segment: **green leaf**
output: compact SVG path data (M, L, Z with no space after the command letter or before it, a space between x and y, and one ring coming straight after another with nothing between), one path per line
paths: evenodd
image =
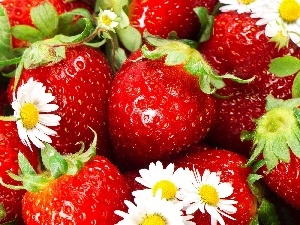
M250 186L253 186L255 182L261 179L262 177L262 175L254 174L249 174L249 177L248 175L247 180Z
M277 58L276 58L272 60L269 66L269 71L274 74L275 74L280 77L283 77L295 74L296 73L300 70L300 61L298 58L291 56L287 56L289 55Z
M67 36L62 34L56 35L53 39L60 41L58 42L67 43L74 43L82 41L90 35L91 35L94 30L94 28L91 20L90 20L86 18L82 18L86 23L84 30L79 34L72 36Z
M34 175L38 174L36 172L31 165L27 158L20 152L18 154L18 158L19 166L21 171L24 176L30 175Z
M0 67L12 65L17 64L20 62L22 57L16 57L18 58L9 59L1 61L0 62Z
M297 98L300 97L300 72L298 73L297 73L294 79L292 89L292 96L293 98Z
M274 153L273 148L273 142L268 140L265 143L263 154L263 155L267 169L270 171L277 166L279 160L278 159Z
M273 203L272 203L268 200L264 198L263 198L261 203L258 208L258 211L259 221L262 221L262 224L267 225L280 225L280 222L277 215L276 209Z
M36 67L48 64L54 64L66 58L65 53L66 50L64 45L63 47L60 43L53 39L49 39L47 40L33 43L30 47L25 50L22 58L23 62L23 65L25 69L29 69L36 68Z
M47 1L46 1L31 9L31 16L33 23L40 31L44 36L45 37L52 37L57 33L59 18L58 14L55 8L52 4Z
M117 34L120 41L124 46L126 49L132 52L136 51L137 50L141 47L142 43L142 38L140 32L135 28L131 26L129 26L123 29L116 29Z
M287 163L290 162L290 150L286 142L284 137L280 136L278 136L273 140L273 144L272 148L275 155L278 159L282 161Z
M42 40L45 38L44 34L37 29L33 27L26 25L16 25L11 28L12 35L16 38L22 40L27 41L31 43Z
M254 139L254 133L253 131L249 131L243 130L241 133L240 137L242 141L250 141Z
M62 155L59 154L56 149L51 146L50 144L46 143L45 142L45 147L41 152L42 161L46 169L47 169L51 172L51 176L55 178L57 178L61 176L66 173L68 169L68 165L67 162Z
M12 50L11 35L10 28L10 24L5 10L3 6L0 3L0 61L9 59L14 58L14 55ZM2 69L0 66L0 70Z
M201 24L201 28L199 34L200 38L199 39L199 43L205 42L205 41L209 40L213 32L213 28L214 18L211 14L210 16L209 13L206 7L197 7L193 9L195 10L194 11L197 15L199 19Z

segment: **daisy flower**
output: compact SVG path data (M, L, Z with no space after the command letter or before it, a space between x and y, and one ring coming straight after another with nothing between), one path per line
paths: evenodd
M102 10L100 7L100 11L99 14L97 18L98 26L104 28L104 29L114 31L114 28L118 26L119 24L118 19L119 21L119 19L116 13L115 13L111 10Z
M233 11L237 11L239 14L244 13L249 13L256 8L261 6L263 2L258 0L220 0L220 3L224 4L224 6L221 6L220 9L223 12Z
M254 10L252 15L250 15L254 18L258 18L257 25L267 25L266 31L266 35L272 38L273 37L277 38L282 35L285 37L284 33L287 33L289 38L296 44L300 47L300 0L270 0L265 2L265 4L261 7Z
M174 164L169 164L164 170L162 163L159 161L157 161L156 164L150 162L149 169L141 169L139 172L141 176L136 178L135 180L146 187L144 190L137 190L132 193L134 197L154 196L159 189L162 191L162 197L168 200L176 202L177 200L178 190L185 184L184 180L188 171L181 168L178 168L176 171L174 168Z
M135 204L131 202L126 200L125 203L128 208L128 213L118 210L114 213L124 218L115 225L177 225L195 225L195 223L189 220L194 217L190 215L184 217L182 210L183 205L179 202L175 203L168 201L164 198L162 198L162 193L160 189L154 196L147 198L135 198Z
M45 142L51 143L51 139L48 135L55 135L56 132L46 126L58 126L61 118L60 116L48 113L54 111L58 109L58 105L54 104L48 104L56 98L50 93L45 93L46 88L44 87L42 83L33 80L31 77L27 82L19 87L17 91L17 95L13 94L13 98L12 107L14 110L14 116L16 120L18 132L20 138L23 143L31 148L30 140L37 148L44 148L43 140Z
M194 173L190 180L180 192L180 199L182 199L183 203L186 208L186 213L191 214L195 213L199 209L203 214L205 211L210 214L211 218L211 224L216 225L218 221L221 225L225 225L224 219L221 217L223 216L227 217L233 220L235 219L227 214L235 214L237 210L233 204L237 204L237 201L229 199L224 199L230 196L233 192L233 186L229 183L225 183L220 182L220 176L218 176L216 172L210 172L209 170L205 170L202 177L199 173L199 171L194 169Z

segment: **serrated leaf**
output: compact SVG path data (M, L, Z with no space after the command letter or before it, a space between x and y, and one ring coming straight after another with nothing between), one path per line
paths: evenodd
M280 160L287 163L290 161L290 150L284 138L285 137L279 136L273 140L273 151L276 157Z
M47 1L45 1L37 6L32 8L30 13L33 23L40 31L45 37L52 37L56 34L58 27L59 17L57 12L55 8L52 4Z
M12 57L13 57L12 48L11 37L10 28L10 24L5 10L3 6L0 3L0 60L4 60L9 59Z
M125 48L131 52L133 52L137 50L141 47L142 43L142 38L140 32L135 28L131 26L127 26L126 28L122 29L116 29L117 34L120 41L124 46Z
M298 58L291 56L284 56L282 57L276 58L271 60L271 62L269 66L269 71L274 74L280 77L283 77L295 74L296 73L300 70L300 61Z
M27 41L31 43L42 40L45 38L44 34L37 29L33 27L26 25L16 25L11 28L12 35L16 38L22 40Z

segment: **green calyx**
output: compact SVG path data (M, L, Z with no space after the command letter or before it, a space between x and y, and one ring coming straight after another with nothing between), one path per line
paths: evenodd
M97 136L94 130L90 129L94 132L94 139L91 144L88 150L84 151L84 146L83 142L81 148L76 154L63 155L59 154L56 149L49 144L45 142L45 148L41 150L41 156L42 162L45 168L44 172L37 173L26 158L20 151L18 154L18 161L20 169L20 173L17 175L11 172L12 171L7 171L8 175L14 180L18 181L22 183L22 185L18 186L7 184L0 178L0 184L8 188L15 190L19 190L24 189L30 192L36 192L44 188L50 182L64 175L76 175L80 171L84 164L93 158L96 154L96 150Z
M197 49L191 47L182 41L178 40L163 39L159 37L151 35L145 31L144 37L148 44L154 47L154 50L149 50L147 46L145 45L142 46L142 52L144 57L152 60L159 59L165 56L165 65L169 66L182 65L188 73L197 77L198 77L199 83L201 89L204 93L209 94L215 93L215 91L224 87L225 85L223 79L230 79L236 82L241 83L248 83L252 81L254 77L250 79L246 80L241 79L231 74L225 74L221 76L217 74L214 70L205 60L201 54Z
M272 96L268 96L267 101L267 112L260 118L256 122L256 128L254 132L242 132L242 139L253 140L253 153L248 161L247 165L251 165L261 153L263 156L263 163L259 162L259 167L265 164L269 173L280 161L288 163L290 161L290 150L298 157L300 157L300 109L298 108L300 104L300 98L295 98L284 101L280 99L276 99Z

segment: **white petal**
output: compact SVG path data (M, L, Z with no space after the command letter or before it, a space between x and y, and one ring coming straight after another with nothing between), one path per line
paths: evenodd
M39 117L39 122L44 125L49 126L55 126L59 125L59 122L61 118L60 116L52 114L40 114Z
M205 205L205 208L209 214L217 220L221 225L225 225L225 223L223 219L215 207L209 205Z
M45 147L43 143L35 136L32 130L29 130L27 131L28 137L35 146L42 149Z
M39 123L36 125L36 129L37 129L44 133L45 134L50 135L52 136L57 134L57 132Z

